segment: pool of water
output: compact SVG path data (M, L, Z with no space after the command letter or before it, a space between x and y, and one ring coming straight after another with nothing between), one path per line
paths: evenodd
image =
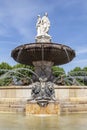
M28 116L17 114L7 114L3 113L5 114L0 114L0 130L87 130L87 114L74 114L68 115L52 116Z

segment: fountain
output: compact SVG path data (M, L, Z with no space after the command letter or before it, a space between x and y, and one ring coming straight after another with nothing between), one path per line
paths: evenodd
M52 73L51 67L54 65L60 65L65 64L71 61L75 56L75 52L69 47L65 45L57 43L53 43L52 40L51 36L48 34L50 26L50 22L48 18L48 14L46 12L45 15L41 18L39 14L38 17L36 25L37 30L37 34L35 38L35 43L30 43L18 46L13 50L12 51L11 55L14 59L16 61L22 64L28 65L32 65L34 66L36 75L39 75L37 76L33 75L32 78L34 82L33 84L32 82L31 99L28 100L26 108L29 114L41 114L46 113L54 114L58 113L58 103L56 99L55 98L55 92L54 85L53 81L55 78ZM53 107L53 110L50 109Z

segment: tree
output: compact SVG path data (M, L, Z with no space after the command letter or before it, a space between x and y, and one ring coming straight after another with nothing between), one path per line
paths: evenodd
M85 67L82 69L86 74L87 76L87 67Z
M12 70L12 66L11 66L7 63L6 62L2 62L0 65L0 77L1 75L0 80L0 86L7 85L9 85L11 81L11 78L5 77L6 78L1 78L2 76L3 75L9 71L7 70Z
M11 67L8 63L4 62L2 62L0 65L0 69L8 69L8 70L12 69L12 65Z
M19 72L24 75L27 76L31 77L32 73L33 70L34 72L34 67L32 66L21 64L17 64L13 66L13 70L14 70L18 69L18 73Z
M87 67L85 67L82 69L79 67L77 67L75 68L68 73L68 76L71 76L78 81L80 85L87 85Z
M28 85L30 82L32 74L34 70L34 67L32 66L21 64L17 64L13 66L14 74L14 75L19 83L20 79L22 83ZM29 81L29 79L30 79L30 80Z
M32 66L28 66L21 64L17 64L13 66L13 67L8 64L4 62L0 64L0 76L1 74L0 81L0 86L4 85L8 85L12 83L16 80L17 82L15 83L19 82L17 83L22 83L27 85L28 84L29 84L31 79L29 78L32 76L32 72L30 72L34 69L33 68Z
M0 75L1 75L7 72L7 71L12 69L12 65L11 67L8 63L5 62L2 62L0 65Z
M81 68L80 67L76 67L68 73L69 75L74 76L81 76L83 73Z
M63 68L57 66L53 66L52 69L54 76L59 77L57 76L65 75L65 72Z

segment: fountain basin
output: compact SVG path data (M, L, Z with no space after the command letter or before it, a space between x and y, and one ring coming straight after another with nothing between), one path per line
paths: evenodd
M40 42L42 43L31 43L22 45L17 47L12 51L11 55L14 59L16 61L23 64L29 65L33 65L33 62L38 61L50 61L54 63L54 65L60 65L70 62L75 56L75 51L73 50L69 47L65 45L56 43L44 43Z

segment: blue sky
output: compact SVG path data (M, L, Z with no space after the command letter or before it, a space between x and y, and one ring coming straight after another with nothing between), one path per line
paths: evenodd
M54 42L67 45L74 49L76 53L76 58L75 56L74 60L69 63L62 66L65 70L66 72L69 71L77 66L78 66L82 68L86 66L87 66L87 0L0 0L0 63L4 61L5 62L9 63L11 65L15 65L16 63L11 57L11 53L12 49L13 49L19 45L34 42L35 40L36 33L36 29L35 25L37 20L37 16L39 13L42 17L46 11L47 13L48 11L49 20L50 18L51 25L49 33L52 37L52 42Z

